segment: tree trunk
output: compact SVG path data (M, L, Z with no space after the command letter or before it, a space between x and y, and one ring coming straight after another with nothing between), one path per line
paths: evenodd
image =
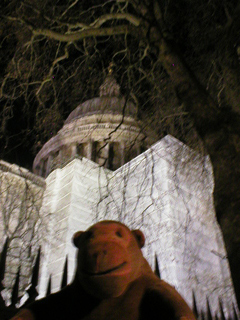
M240 305L240 237L239 231L240 229L240 116L232 111L220 110L217 105L211 98L208 93L201 85L188 68L175 48L166 39L161 39L159 46L159 58L163 66L173 82L178 97L185 106L186 110L190 113L195 123L197 130L203 141L207 151L210 156L213 167L214 177L215 181L214 196L215 207L218 220L222 230L227 252L238 304Z

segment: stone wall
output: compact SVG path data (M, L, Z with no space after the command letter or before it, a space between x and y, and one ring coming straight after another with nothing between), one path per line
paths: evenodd
M9 290L13 285L14 279L20 265L21 266L20 289L20 293L28 285L31 269L39 243L39 238L44 238L48 232L47 227L47 215L40 212L45 184L44 179L34 175L27 170L16 165L10 164L0 160L0 252L7 237L8 239L7 264L5 272L4 284L6 297L8 296Z
M76 251L71 243L71 237L75 231L84 230L94 222L104 219L112 219L124 222L131 228L141 228L147 239L146 245L143 251L145 256L154 269L155 255L158 259L162 278L175 286L188 302L192 306L192 290L196 295L199 309L206 309L206 296L208 297L211 309L214 314L219 308L219 297L221 297L224 310L226 314L230 314L232 307L232 303L236 304L226 253L221 234L215 215L212 196L213 184L212 169L208 158L200 156L172 137L167 136L148 150L114 172L98 166L88 159L75 159L65 167L52 172L46 180L47 186L44 205L52 214L51 226L52 234L43 267L41 287L41 291L44 295L50 273L53 277L52 286L54 291L58 290L66 254L69 258L69 282L72 278L74 273Z

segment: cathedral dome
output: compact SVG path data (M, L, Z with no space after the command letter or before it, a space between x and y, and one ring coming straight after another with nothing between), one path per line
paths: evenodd
M137 116L137 109L135 105L131 102L126 102L125 97L113 97L106 96L102 97L97 97L86 101L80 105L70 113L68 117L65 122L65 124L69 123L79 118L94 114L106 114L104 113L117 114L122 115L124 111L124 115L129 116L136 118Z
M66 118L65 124L69 123L79 118L90 115L95 114L104 114L109 113L114 115L115 114L130 116L137 119L137 108L132 102L128 101L126 104L126 99L120 95L120 87L117 83L115 79L112 75L108 75L103 83L100 87L100 96L88 100L81 104L75 109L71 112L67 119Z
M58 132L56 136L52 137L49 141L45 143L34 159L33 168L34 173L38 174L45 177L52 171L57 168L65 165L75 157L85 157L109 169L114 170L134 158L156 141L152 138L147 137L141 129L140 123L137 119L137 109L134 103L126 100L120 93L120 87L113 76L111 71L101 86L99 96L88 100L81 104L70 113L63 126Z

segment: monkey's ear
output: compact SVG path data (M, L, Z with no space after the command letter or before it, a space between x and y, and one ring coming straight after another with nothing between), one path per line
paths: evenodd
M145 237L143 233L141 232L143 231L138 230L134 230L132 231L131 231L134 236L135 237L140 248L142 248L144 246L145 242Z
M78 247L79 240L81 236L84 232L85 231L79 231L75 233L72 238L72 241L75 246Z

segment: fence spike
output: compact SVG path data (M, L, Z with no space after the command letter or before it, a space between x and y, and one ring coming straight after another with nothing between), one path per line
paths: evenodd
M161 278L160 270L158 262L157 256L155 253L155 273L159 278L160 280Z
M40 266L40 262L41 248L39 248L38 253L36 258L35 263L32 270L32 277L30 286L26 292L28 293L29 297L25 303L23 304L26 305L34 301L35 301L36 297L38 296L38 292L36 288L38 284L39 270Z
M219 297L219 302L220 310L221 320L226 320L224 313L222 302L220 298Z
M40 265L40 259L41 251L41 247L39 247L38 253L35 262L32 273L31 286L33 286L35 288L38 284L39 271Z
M15 305L18 301L18 293L19 289L20 273L20 268L19 266L15 281L12 291L11 298L12 296L11 302L11 306L15 306Z
M213 320L212 316L209 302L208 297L207 300L207 319L209 320Z
M36 258L35 263L32 270L32 277L30 287L25 291L27 292L29 296L24 305L26 305L35 301L36 297L38 296L38 292L36 288L38 284L39 271L40 263L41 248L39 248L38 253Z
M234 303L233 306L233 310L234 316L234 320L238 320L239 319L237 313Z
M199 315L198 313L196 301L196 299L195 295L194 290L192 290L192 294L193 304L193 312L195 315L197 319Z
M64 267L62 279L61 284L61 289L65 287L66 285L67 287L67 281L68 265L68 257L66 256Z
M50 295L51 293L51 275L50 275L47 288L46 296Z
M6 263L7 253L8 246L9 242L9 238L7 237L4 244L1 254L0 259L0 291L4 288L2 282L4 278L5 272Z

